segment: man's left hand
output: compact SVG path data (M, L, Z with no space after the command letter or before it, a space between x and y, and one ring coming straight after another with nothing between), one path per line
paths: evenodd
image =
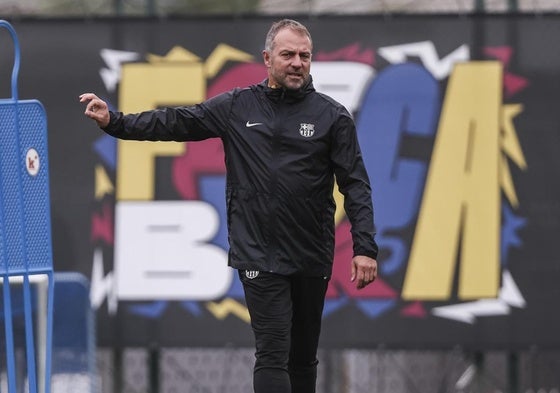
M377 276L377 261L374 259L366 256L360 255L356 255L352 260L352 265L351 280L352 282L356 281L356 286L358 290L363 288L375 280Z

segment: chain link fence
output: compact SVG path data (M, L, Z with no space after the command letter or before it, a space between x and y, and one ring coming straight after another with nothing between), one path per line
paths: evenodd
M283 15L292 14L307 15L330 14L386 14L397 13L401 14L452 13L462 14L467 13L560 13L560 0L86 0L0 0L0 13L5 16L29 16L42 18L57 17L140 16L156 16L160 17L194 15L236 15L240 14L263 15Z
M450 351L358 350L322 350L319 355L320 361L317 388L317 393L560 393L560 352L532 350L516 353L502 352L468 353L458 348ZM153 373L150 353L147 349L129 348L121 353L121 365L115 365L115 349L98 349L97 359L102 393L144 393L246 393L252 391L253 349L246 348L212 349L199 348L163 349L159 350L159 371L156 377L157 385L149 378ZM122 372L117 375L115 371L122 367Z

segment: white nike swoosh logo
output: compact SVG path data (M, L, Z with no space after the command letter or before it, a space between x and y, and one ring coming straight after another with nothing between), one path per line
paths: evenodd
M248 121L247 120L246 127L251 127L259 125L261 125L264 123L251 123Z

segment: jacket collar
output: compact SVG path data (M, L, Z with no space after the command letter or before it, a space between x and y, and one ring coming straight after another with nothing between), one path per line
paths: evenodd
M268 86L268 79L266 79L259 84L267 98L274 102L294 103L302 100L309 94L315 91L311 75L310 76L306 83L299 89L295 90L287 89L283 87L274 89Z

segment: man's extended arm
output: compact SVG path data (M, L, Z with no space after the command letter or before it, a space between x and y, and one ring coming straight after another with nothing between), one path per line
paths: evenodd
M230 93L225 93L197 105L180 107L169 107L161 109L156 109L134 114L127 114L109 111L107 104L93 93L85 93L80 96L80 102L87 103L85 112L86 116L96 121L97 125L110 135L120 139L135 140L164 141L195 141L220 136L227 128L227 116L232 102Z

